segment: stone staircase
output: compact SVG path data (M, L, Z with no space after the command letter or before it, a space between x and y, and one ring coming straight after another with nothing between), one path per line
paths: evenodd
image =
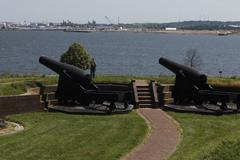
M172 97L172 95L173 85L165 84L159 84L159 85L154 81L146 82L148 81L142 80L133 80L132 83L132 87L134 96L135 108L157 108L162 107L166 104L170 104L174 101ZM58 104L58 101L55 96L55 92L58 86L54 85L48 85L50 86L41 87L40 92L41 97L41 101L44 105L46 109L48 109Z
M45 108L49 108L50 106L54 106L58 104L58 101L55 96L55 92L57 88L57 86L55 85L50 85L42 87L41 86L40 92L41 98L41 102L45 104L44 105Z
M159 107L157 92L156 83L155 81L151 81L149 84L147 81L143 80L133 80L132 83L134 96L135 102L135 108L154 108Z

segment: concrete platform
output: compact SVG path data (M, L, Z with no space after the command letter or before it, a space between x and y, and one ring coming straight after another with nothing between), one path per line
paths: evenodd
M220 106L212 105L206 105L208 106L200 105L181 105L169 104L164 106L164 110L168 110L177 112L186 113L196 113L201 114L216 115L233 114L240 113L240 110L234 109L230 109L222 110L218 107Z
M133 109L133 105L128 105L128 107L126 108L124 108L124 104L122 103L115 103L116 107L117 108L110 111L108 107L104 105L99 105L99 104L92 106L61 106L63 105L50 106L48 107L49 111L58 111L66 113L77 114L122 114L131 112Z

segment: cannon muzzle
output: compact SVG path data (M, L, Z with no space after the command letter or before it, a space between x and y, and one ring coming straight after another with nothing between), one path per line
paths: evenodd
M91 81L90 76L84 73L84 71L79 68L72 65L71 65L64 63L56 61L47 57L42 56L39 58L39 62L45 66L49 68L61 76L66 76L74 81L79 83L82 82L89 82Z
M206 83L207 81L207 76L203 74L200 73L192 68L182 65L172 61L162 57L159 59L159 63L177 75L180 74L184 76L188 79L192 81L192 82L199 83Z

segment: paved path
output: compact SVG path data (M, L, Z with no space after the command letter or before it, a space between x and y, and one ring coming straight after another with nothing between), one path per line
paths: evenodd
M150 123L151 129L150 134L145 143L138 148L127 156L124 160L163 160L165 159L175 151L176 147L180 141L181 137L181 133L179 129L176 122L164 112L160 109L140 108L142 109L139 109L140 114L147 119Z

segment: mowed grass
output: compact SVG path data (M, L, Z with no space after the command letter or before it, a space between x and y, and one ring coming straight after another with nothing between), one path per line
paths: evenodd
M0 96L12 95L16 95L21 94L26 92L28 88L32 88L40 86L40 84L46 84L44 85L52 84L56 84L58 80L58 76L54 75L44 76L46 75L36 75L32 74L28 75L17 75L7 74L3 74L1 75L0 76Z
M131 112L130 114L104 116L84 115L74 115L59 113L32 113L13 115L9 117L12 120L22 123L26 127L24 131L16 134L0 137L0 160L51 160L110 160L119 159L126 154L138 144L142 142L148 131L148 128L144 120L135 112Z
M16 95L21 94L26 92L28 88L37 87L41 84L47 85L50 84L57 84L58 80L58 76L56 75L47 75L29 74L23 75L25 74L0 74L0 96L7 95ZM174 82L175 76L171 75L147 76L122 75L97 75L95 79L93 80L97 83L124 83L128 84L132 81L130 80L135 80L140 79L150 81L150 80L154 80L158 82L160 84L173 84ZM208 83L212 85L219 86L234 87L240 89L240 77L209 77L208 79Z
M173 160L240 160L240 150L239 152L240 144L240 115L238 114L233 115L217 116L201 115L193 114L177 113L169 112L169 114L175 118L180 124L183 131L183 137L182 141L178 147L176 152L168 159Z
M56 75L39 75L35 74L25 75L2 74L2 76L0 73L0 96L9 95L16 95L21 94L26 92L28 88L38 87L41 84L47 85L50 84L57 84L58 80L58 76ZM127 84L131 82L131 80L135 79L156 80L159 82L164 83L168 83L173 82L173 76L136 76L126 75L122 76L118 75L97 75L95 79L93 80L97 83L125 83Z
M147 127L143 120L134 113L123 115L101 116L72 115L68 115L60 113L33 113L10 116L10 119L23 123L26 128L26 131L13 135L0 137L0 160L17 159L71 159L80 159L87 160L102 159L106 160L111 159L117 159L126 154L135 146L142 141L147 132ZM177 150L169 159L174 160L240 160L240 115L211 116L192 114L175 113L169 112L180 124L183 130L183 139ZM29 75L0 75L0 95L8 95L24 93L27 88L37 86L41 83L46 84L56 84L59 76ZM128 76L106 75L98 75L94 82L109 83L129 83L133 79L157 80L160 83L174 83L174 76ZM240 87L240 78L236 77L209 77L209 83L221 86Z
M148 80L146 81L154 80L160 83L174 83L174 76L169 76L165 75L159 76L142 76L126 75L97 75L95 79L93 80L96 82L105 82L110 83L108 82L117 83L129 83L133 80L139 80L137 79L144 80Z

